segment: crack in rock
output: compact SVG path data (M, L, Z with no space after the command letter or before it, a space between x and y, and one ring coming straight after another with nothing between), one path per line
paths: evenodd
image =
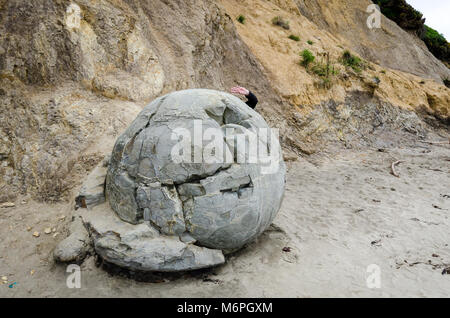
M276 168L272 174L264 174L260 163L249 163L247 131L254 133L259 147L268 156L271 148L281 150L278 141L270 143L256 134L260 128L268 129L267 124L261 116L246 105L238 98L226 93L202 89L175 92L164 96L150 103L123 134L119 137L114 147L107 173L105 189L106 203L93 209L113 211L117 214L103 212L104 221L90 215L86 222L93 239L96 252L104 259L117 265L135 269L166 271L186 270L217 265L224 262L222 250L236 250L253 240L269 226L279 209L283 196L286 170L282 157L276 163ZM180 141L172 136L175 130L182 128L194 135L196 131L195 121L201 121L203 134L209 127L221 132L225 149L235 161L206 163L204 159L205 153L201 152L202 163L176 163L171 156L173 147ZM199 144L192 144L194 158L196 150L203 150L212 140L201 140ZM244 137L244 145L237 143L240 137ZM119 232L119 236L110 234Z

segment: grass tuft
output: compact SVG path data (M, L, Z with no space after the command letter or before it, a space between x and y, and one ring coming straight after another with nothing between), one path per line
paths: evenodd
M346 66L351 67L355 72L360 73L364 67L364 62L358 57L350 53L350 51L346 50L342 55L341 59L341 63Z
M306 49L302 51L300 55L302 56L302 58L301 65L303 65L306 69L313 61L314 63L315 58L314 54L310 51Z

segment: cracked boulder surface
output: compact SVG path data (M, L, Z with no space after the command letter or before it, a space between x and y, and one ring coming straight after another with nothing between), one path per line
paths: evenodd
M134 225L123 221L113 212L107 202L89 209L81 209L80 215L86 228L90 235L95 252L103 259L111 263L130 270L165 272L172 272L193 270L216 266L224 263L225 259L221 250L211 249L194 245L190 242L186 242L175 236L163 236L154 228L144 223Z
M285 165L281 157L272 156L274 168L267 173L262 162L249 160L248 142L243 144L236 142L245 131L255 133L259 151L266 156L276 153L282 154L278 140L264 138L259 132L261 128L270 128L262 117L238 98L224 92L202 89L193 89L170 93L155 100L145 107L132 124L116 141L108 168L105 191L107 201L120 219L135 226L146 226L165 238L176 239L178 243L188 242L211 250L220 250L226 252L236 250L253 240L269 226L279 209L283 197L285 180ZM174 131L183 127L195 139L199 122L201 122L201 133L205 137L192 143L192 157L200 152L201 163L178 162L172 158L172 150L183 138L173 138ZM206 150L216 138L224 141L223 153L231 154L231 160L205 161ZM214 128L219 134L208 139L206 134L207 128Z

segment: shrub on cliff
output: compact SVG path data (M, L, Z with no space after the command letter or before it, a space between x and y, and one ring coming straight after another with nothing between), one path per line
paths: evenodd
M360 73L362 68L364 67L364 62L358 57L352 54L351 53L350 51L346 50L342 55L341 59L341 63L346 66L351 67L355 72Z
M437 31L425 25L425 19L422 13L416 10L404 0L377 0L373 2L379 5L382 13L388 18L394 21L403 29L413 32L423 40L432 54L439 59L447 63L450 63L450 45L443 35L438 33Z
M431 52L438 58L450 64L450 45L442 34L440 34L435 30L425 25L425 31L422 37L423 40Z
M245 20L246 20L245 16L241 15L240 14L237 18L237 21L241 23L241 24L245 24Z
M302 51L300 55L302 56L301 66L302 64L306 69L315 59L315 57L312 52L306 49Z
M414 31L419 35L421 34L425 20L422 13L416 10L404 0L377 0L373 2L379 5L382 13L388 18L392 20L398 24L401 28Z
M443 81L444 85L449 88L450 88L450 79L448 78L444 78Z

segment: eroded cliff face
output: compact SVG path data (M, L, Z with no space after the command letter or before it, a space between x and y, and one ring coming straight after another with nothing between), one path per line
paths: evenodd
M77 183L80 175L91 169L111 149L116 137L124 130L146 103L161 94L174 90L196 87L224 89L232 85L254 83L249 87L262 89L268 102L276 99L256 60L237 34L232 22L216 4L209 1L54 1L50 0L35 2L16 0L0 2L0 77L1 83L0 144L1 162L0 201L14 198L18 193L31 193L38 199L58 199Z
M382 16L380 28L367 28L367 20L372 11L367 12L368 6L374 3L369 0L350 0L346 1L338 0L293 0L302 15L314 23L322 30L327 31L335 36L340 40L342 45L359 53L362 57L380 65L381 66L414 74L422 77L434 79L440 83L442 79L450 77L450 70L429 52L425 44L416 36L405 31L394 22Z
M257 94L260 100L258 109L271 126L279 127L284 148L297 154L314 152L323 149L328 143L356 147L400 142L398 132L423 136L431 131L424 118L435 124L448 122L450 100L449 91L438 79L450 72L419 43L412 43L407 33L383 18L383 28L374 35L365 26L367 1L264 1L251 0L241 1L113 0L91 1L44 0L40 1L0 0L0 202L13 199L19 194L30 194L38 200L58 200L69 195L80 179L110 151L115 140L147 102L162 94L175 90L198 87L225 90L236 84L246 86ZM329 90L317 85L317 77L298 65L300 50L309 47L316 55L327 51L336 62L345 46L368 60L368 68L358 75L335 63L340 72ZM272 25L271 18L279 14L290 21L290 31ZM244 26L235 20L240 13L248 17ZM292 33L302 37L299 43L286 38ZM379 85L373 86L373 77L381 79ZM312 46L306 44L307 39L315 42Z
M372 146L385 139L389 145L406 141L399 137L406 130L422 137L427 130L424 121L431 122L435 119L448 125L450 104L450 90L443 85L441 78L447 76L450 71L438 60L431 55L423 43L412 42L413 37L382 16L381 29L369 29L366 23L369 16L366 10L371 1L298 1L288 0L254 1L222 0L222 4L230 16L235 17L241 14L246 17L245 25L235 21L238 33L264 67L267 77L277 93L289 107L284 108L283 113L288 120L288 125L281 130L285 145L289 144L299 152L311 153L323 149L323 144L336 141L349 147ZM301 58L298 54L305 49L309 49L322 64L326 63L326 54L330 55L330 65L337 73L331 77L331 85L325 89L321 84L322 79L313 72L300 65ZM343 66L340 60L346 48L365 59L366 67L361 73ZM289 30L273 25L272 20L276 15L289 22ZM297 35L301 41L289 40L289 35ZM385 117L379 122L373 119L378 116ZM406 116L397 117L400 112ZM423 77L411 73L421 73Z

